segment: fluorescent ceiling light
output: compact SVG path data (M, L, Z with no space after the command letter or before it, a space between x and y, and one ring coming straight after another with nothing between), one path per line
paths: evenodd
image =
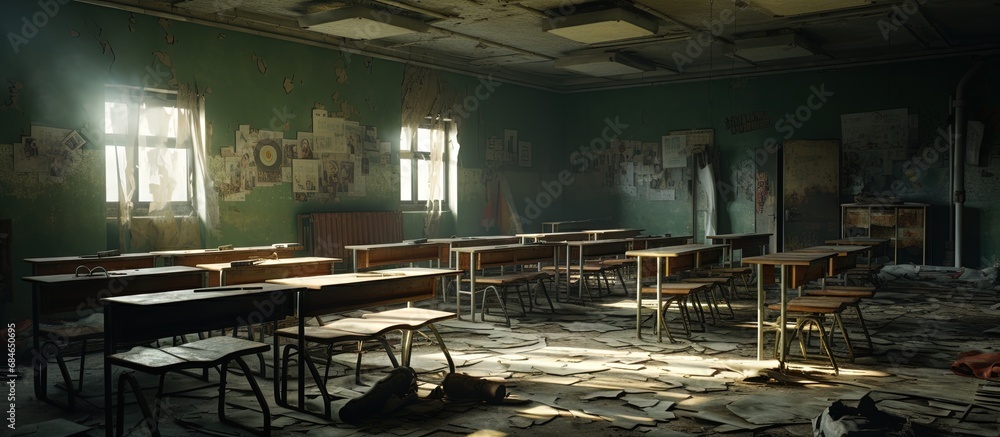
M756 38L740 39L735 42L735 56L754 62L809 56L816 54L806 41L798 35L790 34L772 36Z
M406 34L426 31L429 27L426 23L397 15L393 15L383 11L378 11L359 6L351 6L302 16L298 18L299 25L313 31L356 40L367 40L391 37Z
M546 31L579 42L590 44L650 36L656 33L658 26L655 22L636 13L617 8L554 18L554 27Z
M555 60L555 67L561 69L597 77L617 76L655 70L655 66L622 54L612 53L574 56Z
M765 10L775 16L791 16L817 13L850 8L869 6L877 2L870 0L834 0L814 1L792 0L754 0L752 3L754 7Z

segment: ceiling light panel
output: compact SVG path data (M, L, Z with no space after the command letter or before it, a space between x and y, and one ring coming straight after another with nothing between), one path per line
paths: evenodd
M367 40L385 38L406 34L427 31L429 27L426 23L408 18L359 6L352 6L305 15L298 18L299 25L304 28L321 33L357 40Z
M872 0L828 0L818 1L812 0L808 1L798 0L755 0L750 3L753 7L765 10L776 16L789 16L809 14L871 5L876 2Z
M735 54L741 58L754 62L810 56L815 54L808 43L797 34L785 34L758 38L740 39L735 42Z
M555 67L561 69L592 76L604 77L617 76L655 70L655 66L625 55L613 53L605 54L573 56L555 60Z
M572 40L588 44L629 39L654 35L658 29L657 23L636 13L619 8L614 8L607 10L576 14L564 17L557 17L553 19L554 23L553 28L547 30L547 32Z

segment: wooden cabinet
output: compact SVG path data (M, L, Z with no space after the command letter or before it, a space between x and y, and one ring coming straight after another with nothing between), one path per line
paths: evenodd
M927 244L927 204L915 203L885 204L853 204L842 204L842 237L865 237L890 239L888 256L898 264L926 264Z

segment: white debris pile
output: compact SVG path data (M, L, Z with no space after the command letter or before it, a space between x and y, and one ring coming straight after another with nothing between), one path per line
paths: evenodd
M878 274L881 282L886 283L897 281L916 281L928 284L959 283L966 286L978 288L993 288L998 286L997 278L999 267L995 265L980 270L964 267L959 268L953 267L934 266L907 264L900 265L888 265L882 268Z

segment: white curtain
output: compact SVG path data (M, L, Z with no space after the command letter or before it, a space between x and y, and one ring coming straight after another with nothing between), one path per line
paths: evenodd
M193 160L193 171L190 188L193 209L196 216L200 219L201 225L207 235L218 235L221 231L219 204L213 181L208 172L209 167L208 148L206 141L206 126L204 114L204 97L197 90L182 84L178 92L178 106L183 109L179 129L180 136L187 138L192 142Z
M117 216L119 231L119 249L126 252L203 247L202 228L211 233L218 229L218 203L207 171L208 167L204 133L203 98L187 86L181 86L178 92L129 87L108 87L105 120L106 145L110 146L107 159L109 182L118 186L108 188L117 192Z
M453 119L446 123L444 118L456 100L435 71L429 68L407 65L404 72L402 87L402 122L400 150L410 150L412 144L416 141L418 129L422 125L430 124L432 135L431 142L430 161L428 165L429 194L424 225L424 236L436 236L439 229L447 187L433 182L438 180L449 170L442 158L447 148L453 160L458 151L457 134L461 120Z

